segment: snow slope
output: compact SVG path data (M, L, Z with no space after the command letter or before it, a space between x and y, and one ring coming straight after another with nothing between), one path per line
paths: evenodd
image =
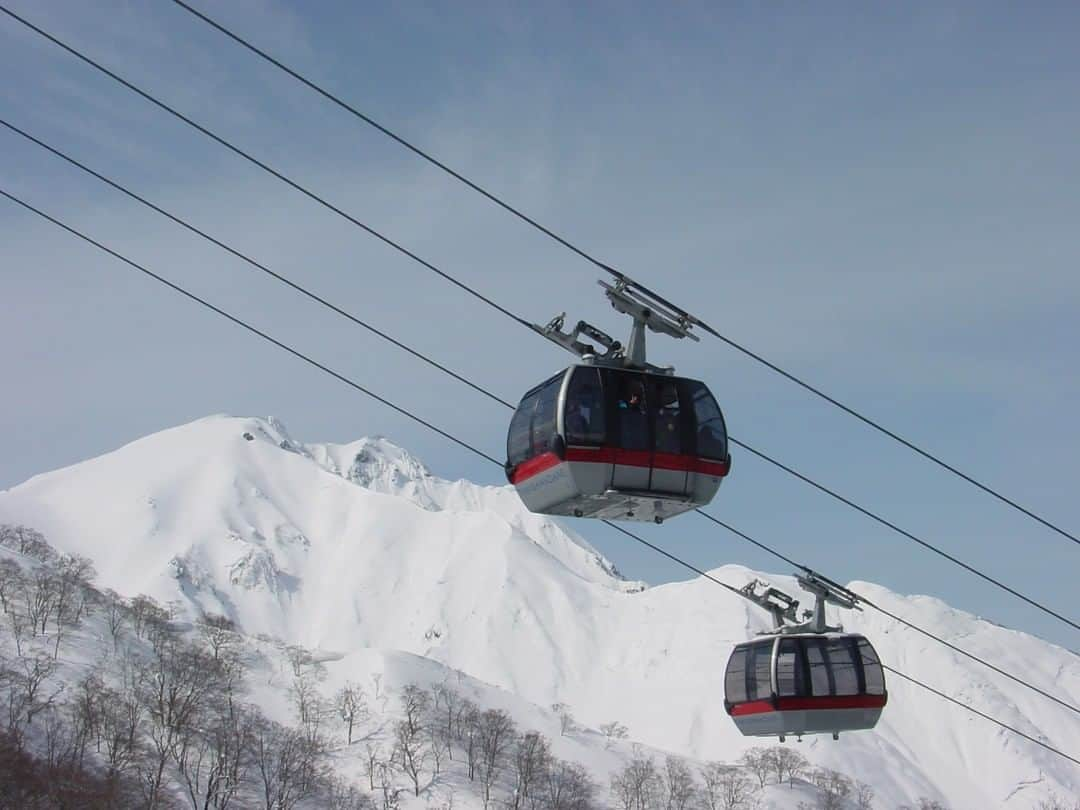
M0 521L25 523L43 531L54 547L93 558L101 585L129 595L144 592L164 601L179 600L191 611L225 612L250 634L267 633L347 661L369 648L418 655L497 686L534 705L567 702L584 723L624 722L634 741L700 759L732 759L754 743L739 737L722 707L722 672L732 645L766 624L764 613L704 579L652 587L626 581L587 543L555 522L524 511L512 489L440 480L404 450L381 438L343 444L301 444L276 420L214 416L144 438L105 456L34 478L0 494ZM1032 807L1051 789L1069 795L1080 793L1080 768L893 677L889 707L875 732L803 741L801 750L813 761L871 783L887 806L935 796L955 808ZM1080 754L1080 717L872 612L843 616L845 627L870 635L884 660L1073 755ZM887 608L1079 705L1080 663L1075 654L1028 635L993 625L928 597L904 597L869 583L855 583L855 588ZM759 574L739 566L724 566L711 573L737 587L753 577L766 577L791 593L799 589L788 577Z

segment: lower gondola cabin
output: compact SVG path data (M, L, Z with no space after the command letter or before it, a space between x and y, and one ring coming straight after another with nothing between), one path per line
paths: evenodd
M743 736L780 737L832 733L870 729L875 726L887 701L884 673L879 657L869 641L861 635L832 633L772 636L737 645L729 660L725 675L725 707Z

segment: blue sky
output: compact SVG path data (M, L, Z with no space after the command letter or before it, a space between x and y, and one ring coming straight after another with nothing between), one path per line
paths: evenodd
M1071 530L1080 530L1077 490L1080 213L1080 58L1074 46L1080 11L1075 5L679 4L294 4L240 2L199 6L598 256L681 303L720 329ZM304 441L339 441L381 433L411 449L441 475L499 483L500 471L171 294L6 202L0 208L0 357L7 395L0 399L0 487L114 448L143 434L211 413L275 414ZM508 307L541 323L562 310L620 334L625 330L600 296L593 268L254 58L165 0L135 4L11 2L15 9ZM567 363L566 356L8 20L0 19L1 115L510 399ZM707 336L700 344L651 342L652 356L709 382L724 406L732 433L1072 617L1080 549L933 467ZM5 130L0 133L0 184L500 457L507 413L304 300ZM1076 648L1078 634L738 451L713 510L733 525L836 578L874 580L904 592L932 594L994 620ZM782 572L775 561L692 515L641 533L704 568L731 561ZM602 526L573 524L630 576L656 583L685 577L684 572Z

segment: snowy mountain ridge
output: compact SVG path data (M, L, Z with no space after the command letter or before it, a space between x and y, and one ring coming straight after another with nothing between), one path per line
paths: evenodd
M730 647L766 625L764 613L703 579L649 587L628 581L581 538L549 519L526 512L512 489L439 479L407 451L384 439L370 438L339 445L296 442L278 420L214 416L146 437L109 454L34 478L0 494L0 521L35 526L58 548L93 558L103 587L182 603L193 618L204 612L225 614L251 635L266 633L345 661L365 650L402 651L497 686L539 707L562 701L590 726L619 719L642 744L700 759L733 759L756 741L741 739L722 708L722 674ZM1080 771L1056 756L895 678L889 681L890 703L877 730L832 740L808 739L800 748L813 762L859 776L891 807L921 796L939 797L953 807L1033 807L1047 791L1076 795ZM1040 739L1075 754L1080 723L1044 699L872 612L843 616L846 627L870 635L886 663L926 681ZM992 625L929 597L904 597L868 582L853 587L888 609L1072 702L1080 704L1080 663L1076 655L1026 634ZM795 593L794 580L730 565L715 569L714 575L737 586L759 576Z

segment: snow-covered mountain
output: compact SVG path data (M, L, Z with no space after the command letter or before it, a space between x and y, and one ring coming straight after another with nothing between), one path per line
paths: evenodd
M226 614L249 634L270 634L347 662L372 650L423 657L503 689L536 706L566 702L581 721L594 726L618 719L642 744L700 759L733 759L753 743L738 735L722 706L722 674L731 646L766 625L765 614L704 579L650 587L622 579L613 565L561 524L526 512L512 489L438 479L408 452L384 439L364 439L345 445L299 443L275 420L214 416L138 440L108 455L36 477L0 494L0 522L27 524L43 532L56 548L93 558L101 585L127 595L146 593L164 602L180 600L194 616L203 611ZM800 749L813 763L838 769L873 785L886 807L934 796L955 808L1032 807L1049 792L1080 794L1080 767L893 677L889 705L876 731L802 742ZM885 661L1070 754L1080 752L1080 717L869 610L843 618L846 627L870 635ZM863 581L852 585L877 603L1052 692L1080 705L1080 661L1075 654L1029 635L993 625L928 597L906 597ZM754 577L767 578L791 593L799 589L792 579L728 565L711 573L738 587Z

